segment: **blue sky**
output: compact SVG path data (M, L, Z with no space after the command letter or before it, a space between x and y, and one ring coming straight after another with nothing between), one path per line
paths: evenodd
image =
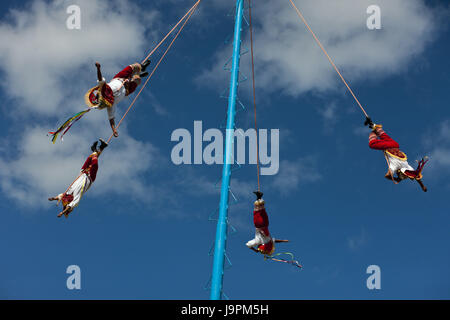
M226 0L202 3L120 129L120 135L102 155L97 180L68 219L56 219L59 208L45 199L64 190L71 183L89 152L89 146L98 136L106 138L111 134L104 112L92 112L72 128L63 141L52 145L45 135L65 118L83 108L83 93L95 83L95 61L101 61L106 78L111 76L126 64L142 59L194 1L116 2L111 7L100 1L26 2L0 5L0 55L0 71L4 80L0 89L0 213L0 297L4 299L208 299L209 293L204 287L210 276L213 258L207 255L214 241L215 224L207 219L219 203L219 191L213 187L222 172L219 165L174 165L169 157L175 144L169 138L177 127L193 131L194 120L202 120L204 130L219 127L225 120L227 103L218 96L228 86L227 73L221 70L232 48L223 42L233 31L233 18L226 16L234 4ZM323 1L297 1L298 5L375 122L380 122L412 160L428 154L431 159L424 171L424 182L430 191L424 194L416 183L407 181L395 186L383 177L387 167L381 152L368 149L368 132L362 114L287 1L269 1L254 8L258 121L260 128L280 129L280 170L276 176L263 176L261 181L273 236L292 241L278 246L294 255L305 267L300 271L285 264L268 262L244 246L254 235L252 220L253 191L256 187L256 166L247 164L233 174L232 186L240 201L228 213L237 233L228 237L227 251L233 266L225 272L224 291L232 299L450 299L449 234L450 113L448 108L449 64L449 7L445 1L380 1L383 30L368 30L365 24L367 2L343 1L341 8ZM240 85L240 97L249 109L237 116L237 128L252 128L251 81ZM82 11L82 30L65 30L66 6L78 2ZM81 290L67 290L67 266L79 265L82 273ZM381 290L366 289L367 267L374 264L381 267ZM242 71L249 75L249 54L242 57ZM129 104L124 100L118 108L120 115ZM249 47L247 30L243 31L244 46Z

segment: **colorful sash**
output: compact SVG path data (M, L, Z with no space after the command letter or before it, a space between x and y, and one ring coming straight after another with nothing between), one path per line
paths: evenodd
M83 117L83 115L90 111L92 109L88 109L83 111L82 111L72 116L61 125L56 131L52 132L48 132L52 137L51 141L52 139L53 144L55 144L57 138L60 133L63 132L61 136L61 140L63 140L63 137L68 130L70 129L73 124L74 123Z

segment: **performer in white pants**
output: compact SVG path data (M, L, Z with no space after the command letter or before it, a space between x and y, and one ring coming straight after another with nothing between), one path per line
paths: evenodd
M400 150L399 144L389 136L385 132L380 124L375 124L369 119L367 120L372 130L369 135L369 148L377 150L381 150L384 152L388 165L388 171L385 175L386 179L393 180L396 184L406 179L414 180L418 182L424 192L428 191L422 181L422 170L427 161L426 157L420 160L416 170L409 165L406 154Z
M101 144L98 150L97 147L97 141L92 145L91 149L93 153L89 155L81 169L80 174L78 177L67 190L67 191L47 200L52 201L58 200L58 204L62 201L63 209L58 215L60 218L63 214L67 217L72 211L75 207L77 207L81 199L84 194L90 187L95 180L98 169L98 157L102 152L107 145L101 138Z
M136 90L136 89L141 83L141 78L148 76L148 72L145 71L151 60L147 60L143 63L134 63L126 67L121 71L115 75L113 79L108 84L102 75L100 63L96 62L97 74L97 86L88 90L85 96L85 102L89 107L101 109L106 108L108 113L108 117L112 131L115 137L118 137L118 133L115 125L115 113L116 105Z
M265 203L263 199L262 200L263 193L259 191L256 191L257 200L254 202L254 206L253 217L255 229L255 238L247 242L246 245L248 248L254 251L268 256L272 255L275 250L275 243L288 242L287 240L274 239L271 235L269 231L269 221L268 216L265 209Z

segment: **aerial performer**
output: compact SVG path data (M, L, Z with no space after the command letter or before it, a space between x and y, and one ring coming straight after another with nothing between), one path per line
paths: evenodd
M74 208L77 207L83 195L91 186L94 181L95 181L98 169L98 158L102 152L108 145L103 139L100 139L100 145L97 149L98 141L94 142L91 147L92 153L89 155L81 169L80 173L76 180L72 183L66 191L54 197L48 198L49 201L58 201L57 204L62 202L63 210L56 216L60 218L63 214L67 218Z
M141 77L146 77L149 73L145 71L151 60L148 60L142 64L138 63L131 64L115 75L111 81L107 83L101 72L101 67L100 63L96 62L97 74L97 86L89 90L85 96L85 100L87 105L92 108L107 109L108 117L112 131L115 137L119 137L115 125L115 115L116 105L126 97L134 92L141 83Z
M275 249L275 243L289 242L286 240L274 239L271 235L268 228L269 226L269 221L268 216L265 209L265 201L262 199L263 193L259 191L256 191L257 200L254 202L254 206L253 217L255 229L255 238L251 240L246 243L247 247L256 252L265 255L270 256L274 253Z
M146 69L150 63L150 60L147 60L143 63L134 63L126 67L121 71L115 75L111 81L107 83L105 79L102 75L100 62L96 62L95 65L97 69L97 84L94 88L89 89L85 96L85 102L89 109L79 112L70 118L54 132L49 132L52 136L52 142L55 143L58 136L62 131L61 139L74 123L83 117L83 115L93 109L105 109L107 110L109 122L114 136L118 138L118 133L115 126L115 113L117 104L125 98L134 92L141 83L141 78L149 75Z
M406 179L414 180L418 182L423 191L427 193L427 189L422 181L422 171L424 166L428 161L427 157L425 157L419 161L417 169L415 170L409 165L406 154L399 149L399 144L384 132L381 124L374 124L371 119L367 116L365 124L369 126L372 130L369 135L369 148L377 150L381 150L384 152L388 165L388 170L384 177L397 184Z

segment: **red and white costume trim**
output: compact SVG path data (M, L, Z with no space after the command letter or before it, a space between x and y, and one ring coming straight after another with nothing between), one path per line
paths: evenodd
M376 126L374 130L370 133L369 138L369 146L371 149L380 150L384 151L389 163L389 168L393 175L399 171L404 174L409 176L409 172L414 172L415 170L408 164L406 154L399 149L399 144L384 132L381 126Z
M111 107L107 109L109 120L114 119L115 115L116 105L121 101L127 96L135 91L137 87L141 82L140 78L133 77L140 72L141 68L140 64L134 64L126 67L123 70L116 74L110 82L106 84L106 91L109 96L113 95L112 103ZM125 85L126 81L128 83L126 88Z
M107 108L109 120L114 119L116 105L127 96L135 91L137 87L141 82L139 75L142 66L138 63L135 63L126 67L121 71L115 75L113 79L107 84L104 77L101 81L97 80L97 86L89 90L85 96L86 103L89 107L101 109Z
M275 239L271 237L268 227L269 225L269 221L268 216L264 208L258 210L254 210L253 215L254 219L255 231L255 238L247 242L246 244L249 248L257 246L257 250L263 254L270 255L274 252L275 246L274 247Z
M73 209L78 205L81 199L84 194L90 187L95 180L98 169L98 161L96 153L92 153L86 160L81 170L81 175L77 178L66 192L58 195L58 202L62 201L64 207L68 206Z

